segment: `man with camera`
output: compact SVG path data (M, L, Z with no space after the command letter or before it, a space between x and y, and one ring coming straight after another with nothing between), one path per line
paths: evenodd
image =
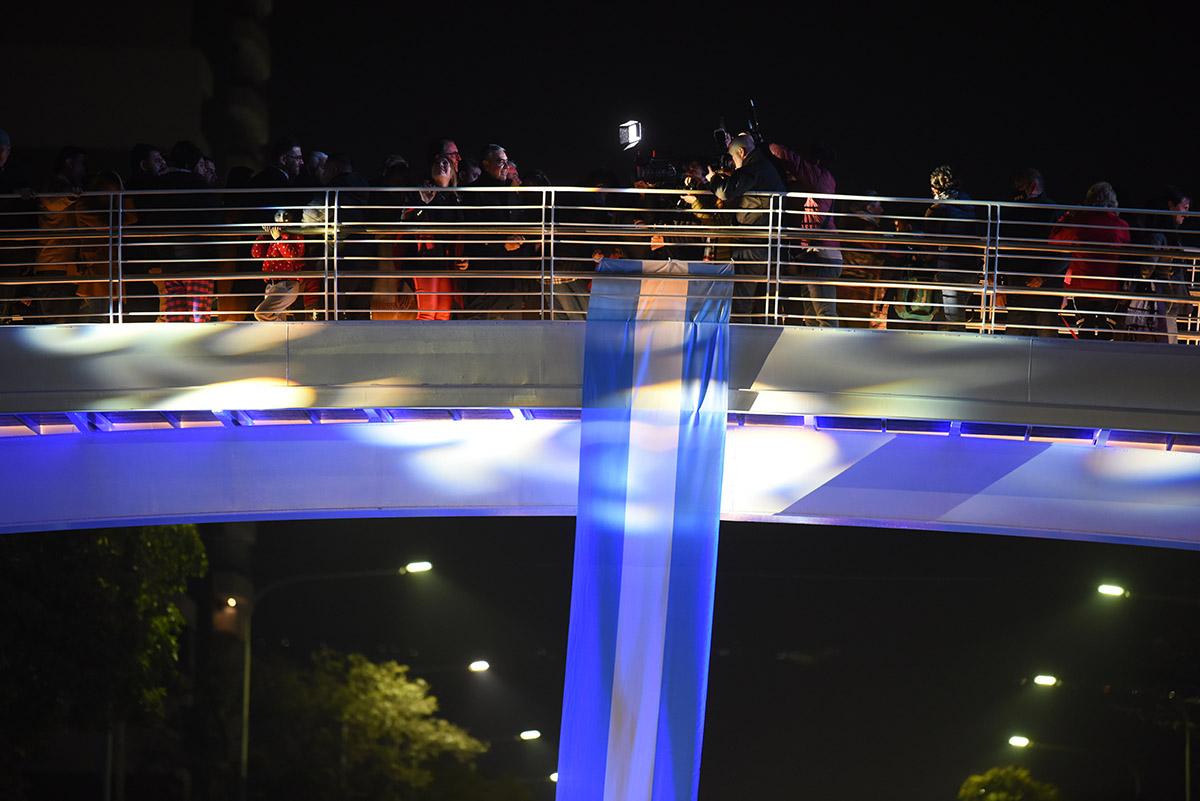
M720 224L761 227L768 223L769 198L755 193L781 193L786 190L781 176L750 134L742 134L731 139L727 151L732 160L733 172L709 168L706 177L718 202L718 208L733 213L719 213ZM766 278L770 240L764 231L745 237L731 238L730 256L734 262L735 276ZM766 308L766 281L739 281L735 284L732 317L735 322L765 322Z

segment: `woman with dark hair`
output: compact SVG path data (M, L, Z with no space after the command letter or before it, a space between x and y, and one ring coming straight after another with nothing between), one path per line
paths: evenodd
M439 228L462 223L464 218L460 205L460 195L454 189L455 169L451 159L446 153L436 153L431 158L428 177L423 184L427 188L418 192L417 204L405 211L404 221L416 228L413 265L433 271L466 270L469 264L464 257L464 244L453 232ZM456 279L446 276L418 276L411 279L416 294L417 320L449 320L455 310L463 309L462 297L457 292Z
M1071 252L1063 286L1070 290L1101 293L1119 292L1122 288L1123 269L1119 254L1112 251L1129 244L1131 240L1129 225L1114 210L1119 203L1110 183L1100 181L1088 189L1084 204L1091 209L1069 211L1060 218L1050 236L1051 242L1085 245L1085 250ZM1071 296L1067 305L1073 305L1077 321L1077 337L1113 339L1120 299L1099 297Z
M1141 215L1135 237L1137 243L1153 249L1155 253L1144 258L1139 271L1140 280L1132 281L1132 291L1147 295L1173 299L1155 300L1152 296L1132 300L1129 309L1129 326L1135 340L1162 342L1178 344L1178 318L1188 305L1180 300L1190 298L1188 271L1183 260L1183 244L1180 230L1190 209L1190 196L1175 187L1167 187L1160 197L1147 204L1147 208L1161 212Z

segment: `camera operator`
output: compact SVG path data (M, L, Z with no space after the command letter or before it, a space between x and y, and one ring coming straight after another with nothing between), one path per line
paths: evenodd
M731 139L728 149L734 168L730 174L719 173L710 167L706 176L717 200L719 209L736 209L736 213L719 215L724 225L732 223L741 226L765 226L767 222L769 198L750 193L785 192L783 180L762 149L757 148L753 137L747 133ZM768 243L765 237L732 238L730 254L734 262L735 276L763 277L767 276ZM733 316L735 322L753 322L756 314L765 315L766 282L736 282L734 291Z

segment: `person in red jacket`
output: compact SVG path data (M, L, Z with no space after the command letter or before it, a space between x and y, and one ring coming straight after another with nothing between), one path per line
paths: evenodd
M1059 220L1051 235L1051 241L1067 244L1076 243L1087 246L1089 251L1115 251L1131 242L1129 226L1114 210L1119 202L1110 183L1099 182L1088 189L1084 205L1095 208L1067 212ZM1065 288L1079 291L1108 293L1121 291L1125 276L1119 253L1072 251L1064 281ZM1098 297L1072 296L1069 300L1077 313L1079 336L1112 339L1112 333L1117 327L1119 299Z
M318 303L317 292L320 288L316 279L287 277L292 273L301 272L306 269L305 254L305 243L300 233L286 230L285 224L298 222L296 211L280 209L275 214L275 224L263 225L265 231L252 246L252 257L263 259L262 270L267 275L265 296L254 312L257 321L274 321L284 319L287 311L303 293L305 309L317 308Z

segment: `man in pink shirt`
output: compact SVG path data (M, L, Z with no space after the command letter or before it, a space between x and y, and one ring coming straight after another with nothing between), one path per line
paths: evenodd
M794 208L795 198L785 203L784 222L785 232L791 243L787 260L783 268L785 275L820 280L838 279L842 274L843 259L836 237L836 227L832 213L833 198L823 196L836 193L836 182L829 168L833 155L820 146L813 146L807 155L773 142L769 147L771 154L782 168L789 192L814 194L803 199L802 211ZM784 302L784 310L787 318L822 327L838 327L837 289L836 285L804 283L785 287L785 295L798 296ZM822 234L831 238L815 238Z

